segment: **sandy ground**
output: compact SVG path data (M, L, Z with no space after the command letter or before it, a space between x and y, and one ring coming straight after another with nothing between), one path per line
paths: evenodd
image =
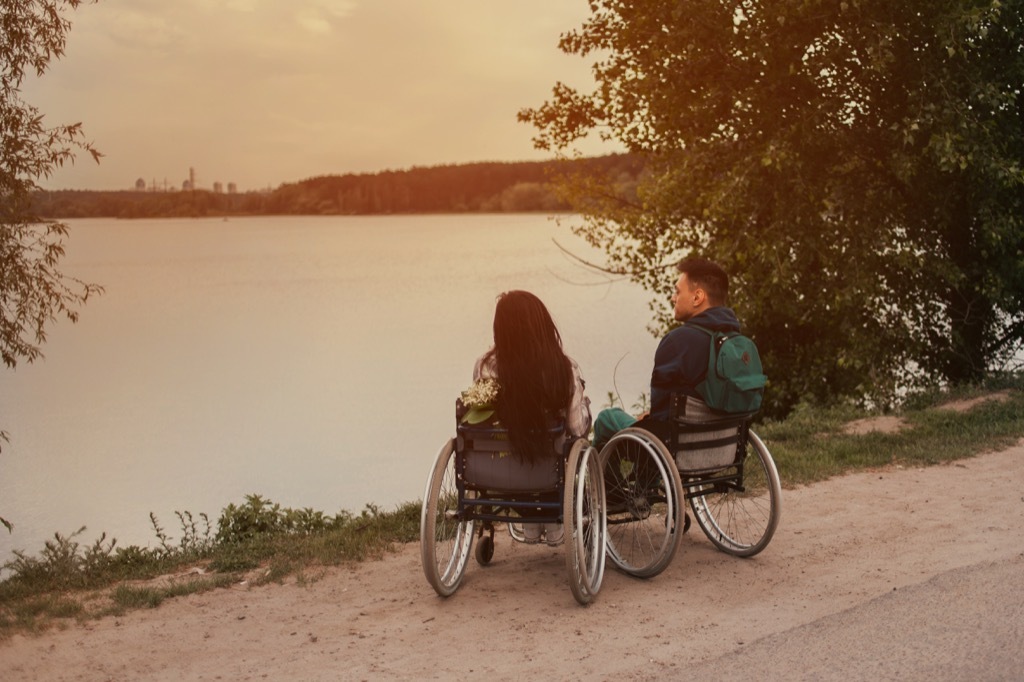
M328 570L316 580L254 588L243 586L168 601L158 608L0 643L0 672L9 680L233 680L512 679L541 676L553 679L659 680L664 679L1024 679L1024 445L944 466L860 473L784 492L782 521L773 541L761 555L744 561L716 551L695 526L686 537L672 565L658 577L644 582L609 570L596 603L578 607L568 588L563 549L514 544L502 533L491 567L481 568L472 561L461 589L448 600L436 596L422 575L417 544L406 545L379 562Z

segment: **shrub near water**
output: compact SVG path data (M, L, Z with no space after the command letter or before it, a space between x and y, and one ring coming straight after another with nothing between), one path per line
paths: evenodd
M188 512L176 512L181 528L181 539L174 543L152 513L150 518L159 546L154 548L132 546L121 548L103 535L90 546L79 543L84 527L67 537L56 533L37 557L18 550L2 567L10 577L0 583L0 638L18 630L33 630L56 618L88 618L135 608L155 607L167 598L225 586L240 579L240 572L265 567L254 583L277 581L311 566L326 566L382 555L391 545L418 539L420 502L407 503L391 513L369 504L358 516L345 510L333 516L309 509L287 509L258 495L248 495L242 505L229 504L222 512L215 535L208 518L202 513L197 518ZM125 585L124 581L146 581L194 567L201 567L164 585Z
M368 504L358 517L345 510L331 517L308 508L298 509L283 508L257 495L250 495L243 506L228 505L220 518L216 537L218 550L211 563L211 568L222 571L250 570L269 560L272 573L287 573L293 565L304 563L334 564L344 561L356 561L382 554L392 543L413 541L419 537L420 502L407 503L393 512L384 512L376 505Z
M770 422L755 426L755 430L766 442L778 467L784 486L808 484L853 471L890 465L927 466L964 458L1014 445L1024 436L1024 374L1008 374L994 378L984 386L969 386L950 391L940 391L918 394L908 401L908 407L897 415L903 419L903 426L894 432L877 431L861 434L847 432L844 427L853 420L880 415L868 413L850 406L840 406L824 409L801 406L783 422ZM968 410L948 410L949 401L984 399Z

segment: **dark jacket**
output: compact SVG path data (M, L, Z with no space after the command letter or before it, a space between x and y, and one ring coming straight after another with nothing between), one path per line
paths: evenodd
M664 421L670 420L670 395L674 392L680 392L689 396L699 398L695 388L706 376L709 358L709 348L710 336L697 329L687 328L687 324L696 324L711 330L724 331L739 331L740 324L733 311L725 307L713 307L695 316L685 324L669 332L661 341L657 349L651 381L651 402L650 419Z

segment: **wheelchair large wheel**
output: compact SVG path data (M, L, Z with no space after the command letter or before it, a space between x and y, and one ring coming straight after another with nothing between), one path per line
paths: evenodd
M449 440L439 451L425 490L421 515L421 560L427 580L439 595L447 597L457 590L463 577L471 550L475 528L475 521L462 521L457 517L458 493L456 481L454 440Z
M618 569L633 576L645 578L656 576L667 567L676 553L684 527L683 501L680 497L681 483L675 464L664 445L659 439L643 429L629 428L617 433L600 452L600 460L606 492L607 526L607 556Z
M716 484L701 484L699 479L690 479L684 484L689 491L690 502L698 523L711 542L724 552L741 557L754 556L768 545L777 527L781 513L781 485L776 466L766 446L753 431L748 431L747 451L743 467L742 490Z
M574 443L566 464L563 521L565 528L566 562L569 573L570 587L575 598L580 604L587 605L595 599L603 580L606 545L605 504L605 493L596 451L584 440L580 439Z

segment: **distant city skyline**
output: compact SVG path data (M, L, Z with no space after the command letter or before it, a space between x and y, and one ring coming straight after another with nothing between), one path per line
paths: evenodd
M220 180L215 180L205 187L200 183L196 182L196 172L194 167L190 167L186 178L177 184L165 178L159 182L155 177L148 181L143 177L136 178L133 188L137 191L164 192L195 189L212 191L216 193L223 193L226 187L227 193L232 194L238 192L237 183L230 181L226 183Z
M517 110L544 103L557 81L587 88L593 56L583 59L562 54L557 47L560 34L578 27L589 15L586 1L525 0L497 5L470 0L294 0L286 4L266 0L180 0L174 3L96 3L67 14L72 23L64 56L41 80L27 79L22 96L44 114L48 125L82 122L86 137L105 155L98 166L86 154L39 184L48 189L122 190L134 188L138 179L179 187L194 167L197 187L212 189L214 182L234 183L240 193L329 174L362 173L484 161L527 161L551 158L532 147L533 128L516 121ZM580 150L589 155L618 150L593 142Z

